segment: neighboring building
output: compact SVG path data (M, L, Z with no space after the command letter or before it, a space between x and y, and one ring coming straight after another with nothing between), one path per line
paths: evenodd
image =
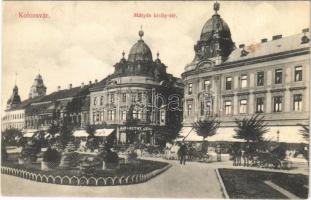
M59 86L57 91L45 96L38 98L25 108L25 128L28 129L47 130L52 124L60 127L64 126L69 127L74 129L78 129L87 125L89 121L89 89L90 85L82 85L78 87L72 87L72 84L69 84L69 88L61 90Z
M33 85L31 87L29 94L29 98L34 98L40 96L44 96L46 93L46 88L43 82L42 76L39 74L38 74L35 79Z
M10 98L7 102L7 108L5 113L3 117L2 118L2 125L1 130L3 131L7 129L14 128L19 129L23 129L24 125L24 109L20 107L21 101L21 99L18 93L18 87L15 85L13 89L13 92Z
M166 67L159 58L159 52L157 55L157 59L153 60L151 50L142 38L144 33L141 29L139 32L140 39L134 44L129 53L127 61L124 57L125 53L123 51L123 56L119 62L114 65L115 69L114 73L110 75L91 88L90 101L90 123L95 125L99 128L111 128L116 129L114 133L118 143L157 143L155 133L155 129L160 126L164 126L169 123L170 115L174 115L176 121L181 122L181 102L183 86L181 80L172 76L166 72ZM176 93L175 97L171 97L171 101L177 101L178 105L174 104L169 105L168 101L169 95ZM170 106L176 109L169 109Z
M184 128L182 134L190 130L192 123L205 118L210 115L218 117L221 122L221 127L214 138L234 141L233 137L235 124L235 118L241 118L248 117L256 113L262 113L270 126L270 132L266 134L266 138L276 141L294 143L298 143L303 141L299 133L300 128L299 123L308 124L309 120L309 68L310 54L309 29L304 29L301 33L286 37L279 35L273 36L272 40L262 39L260 43L254 44L247 46L243 44L236 48L231 38L231 33L228 25L220 16L217 12L219 9L219 3L214 3L215 14L207 21L202 30L200 39L194 47L195 51L195 57L193 61L185 67L185 71L182 75L185 86L183 122L184 126L189 128Z

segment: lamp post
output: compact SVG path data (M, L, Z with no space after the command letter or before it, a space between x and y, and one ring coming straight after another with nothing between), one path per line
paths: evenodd
M277 141L279 144L279 133L280 133L278 129L277 131Z

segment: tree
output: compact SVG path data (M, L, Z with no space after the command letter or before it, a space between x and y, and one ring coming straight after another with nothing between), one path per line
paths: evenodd
M200 120L197 122L193 123L193 130L194 128L197 134L198 135L203 137L203 142L205 139L206 138L215 135L218 128L219 128L220 124L220 122L214 117L208 117L208 118L204 120ZM186 138L185 136L184 140Z
M171 112L167 112L167 114L166 121L167 121L165 126L157 126L159 127L155 128L155 132L157 143L161 146L165 146L165 145L167 142L171 142L176 139L182 127L182 120L178 112L181 112L179 111L169 111Z
M309 124L307 125L301 124L297 124L302 127L301 128L299 131L301 133L305 140L309 141L309 130L310 132L309 128Z
M264 120L264 116L260 116L260 114L257 114L253 115L249 118L244 118L241 120L237 119L236 117L235 122L237 124L237 128L235 129L236 135L233 137L237 139L242 139L246 140L247 145L248 145L250 141L258 143L262 141L263 141L263 135L269 131L269 127L268 129L267 124Z
M87 136L87 140L86 147L92 151L93 153L94 149L96 149L98 146L98 142L96 137L95 136L95 127L91 125L89 125L86 127L86 131L89 135Z
M309 142L309 134L310 136L309 124L306 125L302 124L297 124L301 126L301 129L299 131L307 142ZM303 153L304 157L307 161L309 161L309 155L309 151L308 147L303 147L304 151L303 149ZM309 162L308 162L308 164L309 166Z
M19 129L13 128L9 128L11 129L6 129L6 130L2 132L2 144L5 145L11 145L13 146L18 145L18 139L22 138L23 134L22 133Z

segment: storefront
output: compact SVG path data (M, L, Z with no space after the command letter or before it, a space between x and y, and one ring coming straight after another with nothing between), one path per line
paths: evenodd
M155 139L153 131L153 128L144 126L130 126L132 127L126 126L120 126L119 128L119 132L117 135L117 137L118 143L125 144L154 144Z

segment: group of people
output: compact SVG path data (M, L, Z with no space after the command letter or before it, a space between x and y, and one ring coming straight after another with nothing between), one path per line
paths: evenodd
M174 159L179 160L180 164L186 165L186 160L190 160L190 162L193 158L196 150L195 149L192 145L187 145L187 144L183 142L181 143L167 144L166 147L166 158L169 159Z

